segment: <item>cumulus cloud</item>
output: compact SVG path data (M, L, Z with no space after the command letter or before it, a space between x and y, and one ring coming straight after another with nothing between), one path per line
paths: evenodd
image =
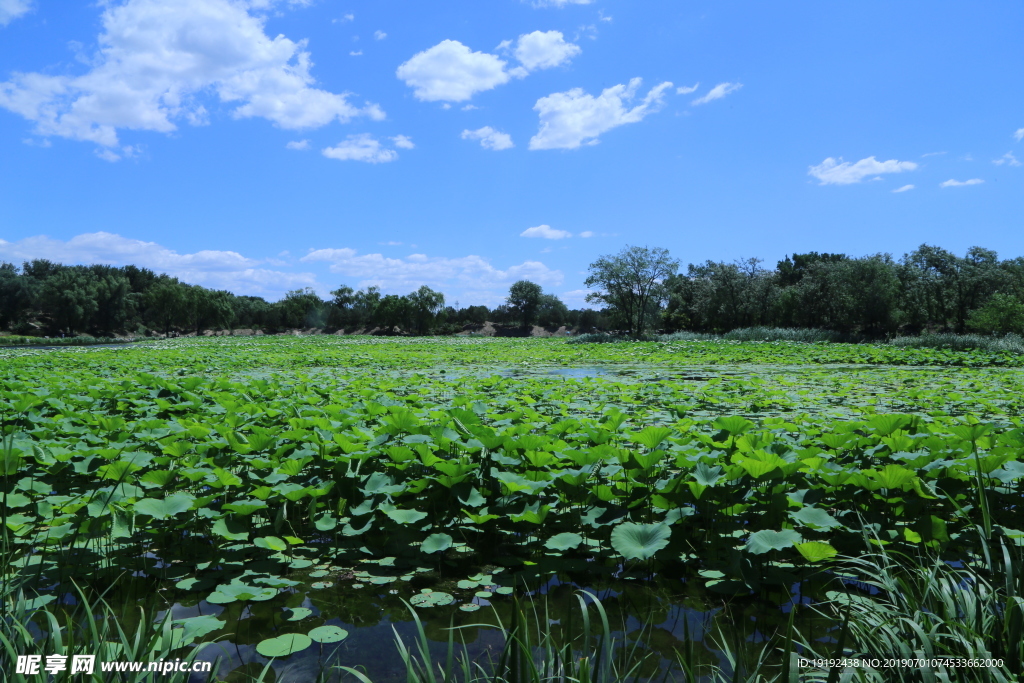
M345 160L360 161L370 163L384 163L396 160L399 156L394 150L383 147L380 142L367 133L347 136L346 140L333 147L324 148L321 153L326 157L339 160ZM409 140L402 135L404 140ZM412 144L410 140L408 144Z
M30 11L32 4L31 0L0 0L0 26L6 26L7 24Z
M1001 165L1005 164L1009 166L1021 166L1021 162L1018 160L1016 158L1012 152L1008 152L1000 158L993 160L992 164Z
M300 260L304 262L327 262L331 272L354 278L361 278L358 287L377 285L385 291L404 293L425 285L448 292L452 286L471 287L471 291L462 293L478 297L492 298L498 289L507 287L518 280L527 279L542 285L555 286L562 284L563 276L561 271L551 269L541 262L527 261L503 270L496 268L480 256L473 255L455 258L429 256L422 254L413 254L403 258L389 258L379 254L360 254L352 248L329 248L312 251Z
M873 156L861 160L855 163L843 162L841 157L837 160L831 157L827 158L819 165L810 167L808 174L819 180L821 185L827 185L831 184L840 185L859 183L866 177L889 173L895 173L914 170L919 166L915 162L891 160L880 162Z
M907 184L891 191L894 193L900 193L915 189L915 185L911 184Z
M528 228L521 233L520 237L550 239L555 240L573 237L571 233L567 231L551 228L549 225L543 224L538 226Z
M684 95L689 94L694 92L698 89L700 85L698 81L694 86L686 86L677 88L676 91L677 94Z
M306 150L310 148L310 141L305 139L300 141L290 141L286 144L286 148L292 150Z
M1014 136L1015 140L1019 141L1024 140L1024 128L1021 128L1016 131L1015 130Z
M629 109L628 104L634 99L642 81L640 78L632 78L628 85L620 84L604 89L600 95L595 97L578 88L540 98L533 107L539 114L540 128L529 144L530 150L549 149L575 149L584 144L590 145L597 144L599 135L607 131L625 124L638 122L651 113L658 111L662 105L665 91L672 87L672 83L664 82L651 89L640 103Z
M409 136L402 135L398 135L391 138L395 146L402 149L411 149L415 148L415 144L414 144Z
M567 63L582 52L581 48L574 43L566 42L562 33L555 30L544 32L538 30L528 34L520 35L513 49L511 41L504 41L498 48L510 51L527 72L551 68Z
M729 94L738 90L744 86L740 83L733 83L725 82L717 85L705 95L692 101L691 105L700 105L708 103L715 100L723 98Z
M272 38L264 32L264 17L257 12L270 6L270 2L227 0L129 0L121 4L103 3L99 47L89 71L79 76L16 72L8 81L0 83L0 106L34 122L36 134L91 141L105 147L118 146L118 130L129 129L170 133L182 122L201 124L208 122L207 104L211 94L230 107L233 118L262 117L285 129L314 128L360 116L382 119L385 115L376 104L351 105L348 94L337 94L315 87L311 58L304 41L295 42L281 34Z
M440 43L415 55L397 68L396 75L409 86L413 88L415 97L422 101L464 101L469 99L477 92L489 90L510 80L510 76L505 69L507 63L494 55L482 52L473 52L470 48L455 40L445 40Z
M250 258L233 251L204 250L188 254L181 254L157 243L133 239L106 232L98 232L79 235L65 241L39 236L25 238L16 242L10 242L0 239L0 260L21 261L44 259L69 264L94 264L124 265L132 264L176 277L185 282L218 289L227 289L238 294L264 296L277 299L289 290L317 285L315 277L312 273L289 273L264 267L269 261Z
M387 37L386 33L380 30L376 30L374 34L374 38L379 41L379 40L383 40Z
M978 178L974 178L963 181L952 179L943 182L938 185L942 188L953 187L958 187L982 184L984 180Z
M591 231L584 231L580 233L579 232L579 237L584 238L589 238L593 237L595 233Z
M506 133L500 132L489 126L485 126L475 130L466 129L462 131L461 135L462 139L471 139L480 141L480 145L486 149L497 151L512 148L514 145L510 136Z

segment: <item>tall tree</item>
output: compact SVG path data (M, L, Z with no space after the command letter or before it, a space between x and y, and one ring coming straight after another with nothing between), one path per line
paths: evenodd
M443 293L435 291L424 284L416 291L406 296L417 333L423 335L428 334L444 309L445 298Z
M667 296L664 282L678 270L679 262L671 258L667 249L628 246L616 255L603 256L589 266L590 274L585 282L586 286L598 290L587 295L587 301L603 303L618 312L627 326L630 334L636 336L642 334L655 319L661 303Z
M541 286L528 280L521 280L514 283L510 288L506 303L510 311L520 322L523 328L528 328L535 322L541 304L542 290Z
M83 330L98 308L97 299L97 285L95 275L90 271L81 267L67 267L52 274L44 282L40 297L43 309L48 312L57 330L73 336L77 330Z

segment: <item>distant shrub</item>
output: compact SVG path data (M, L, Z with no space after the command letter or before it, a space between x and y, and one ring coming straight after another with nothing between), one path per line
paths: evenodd
M918 336L897 337L889 341L891 345L899 347L948 349L958 351L976 349L994 352L1024 353L1024 338L1016 334L1007 334L1003 336L990 336L974 334L932 333Z
M622 334L598 333L588 333L573 336L568 338L567 342L571 344L602 343L613 343L643 341L653 341L657 338L648 335L644 335L640 337L633 337Z

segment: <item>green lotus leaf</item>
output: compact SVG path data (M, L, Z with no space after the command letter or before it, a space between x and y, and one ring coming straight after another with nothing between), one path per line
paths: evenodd
M819 508L807 506L796 512L791 512L790 517L794 520L803 525L818 529L828 529L842 526L842 524L826 511Z
M478 604L472 603L466 603L459 606L459 610L466 612L473 612L477 611L482 607Z
M260 642L256 647L257 652L262 656L271 658L284 657L303 650L309 647L313 641L309 636L301 634L287 634L278 637L266 639Z
M553 550L564 551L577 548L582 543L583 539L581 535L570 532L563 532L552 537L545 542L545 547Z
M451 595L447 593L435 591L429 591L431 592L421 593L412 597L409 602L415 607L421 607L442 606L449 605L455 602L455 598Z
M436 533L426 537L420 547L420 551L430 554L444 551L452 546L453 540L450 535L443 533Z
M640 432L629 435L633 441L642 445L651 450L655 450L660 444L672 434L672 429L665 427L660 427L648 426Z
M780 531L770 530L762 530L750 535L747 541L746 550L753 554L763 554L773 550L780 550L791 547L802 540L800 534L790 529L785 529Z
M273 536L268 536L266 537L259 537L253 540L253 544L258 547L272 550L280 552L287 549L288 545L283 539Z
M288 617L288 621L300 621L311 615L312 615L312 610L308 608L300 607L290 608L291 615Z
M195 497L183 492L178 492L169 495L162 499L146 498L137 502L134 507L135 513L149 515L158 520L166 520L190 509L195 501Z
M310 630L308 633L309 638L315 642L323 644L327 644L339 642L348 637L349 632L337 626L331 625L323 625Z
M625 522L616 526L611 533L611 546L626 559L645 560L653 557L656 552L668 545L671 534L671 528L665 523L651 524L641 524L630 522Z
M386 513L388 517L397 523L405 525L415 523L421 521L428 516L427 513L416 510L396 509Z
M795 544L795 547L806 560L813 563L820 562L824 560L830 559L836 555L838 551L834 547L827 543L814 541Z

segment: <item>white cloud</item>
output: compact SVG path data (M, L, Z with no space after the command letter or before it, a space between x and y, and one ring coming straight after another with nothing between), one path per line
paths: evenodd
M300 141L290 141L286 144L286 148L292 150L306 150L310 148L310 144L309 140L305 139Z
M682 95L690 94L694 92L698 89L700 85L698 81L694 86L686 87L680 87L676 89L676 93Z
M347 136L346 140L333 147L329 147L322 150L322 154L326 157L339 160L350 160L371 163L384 163L393 161L398 158L398 154L393 150L382 147L380 142L367 133Z
M471 291L462 291L463 296L493 298L498 288L506 288L517 280L528 279L542 285L557 286L564 280L561 271L551 269L541 262L529 260L501 271L479 256L473 255L457 258L433 257L422 254L413 254L404 258L389 258L379 254L359 254L353 248L336 249L323 249L312 251L300 260L304 262L327 262L331 272L354 278L362 278L357 287L376 285L386 292L406 293L424 285L450 292L451 285L471 286Z
M948 152L944 151L939 151L941 152L935 152L922 154L921 157L924 158L935 156L945 155Z
M992 161L994 162L991 162L997 165L1001 165L1005 164L1009 166L1021 166L1021 162L1018 160L1016 158L1012 152L1008 152L1000 158Z
M640 104L630 109L626 106L635 96L642 80L634 77L627 85L620 84L604 89L598 98L586 93L580 88L549 95L538 100L533 109L539 113L540 129L530 141L529 149L575 149L584 144L597 144L599 135L623 124L638 122L661 107L665 91L673 85L669 82L664 82L651 89Z
M96 156L101 159L112 163L120 160L121 156L108 148L99 148L95 150Z
M974 178L963 181L952 179L940 183L940 188L968 186L981 184L985 181L978 178Z
M349 54L351 56L360 56L364 53L360 50L356 51L350 51Z
M1013 137L1018 141L1024 140L1024 128L1020 128L1014 133Z
M830 157L826 159L819 165L810 167L809 174L819 180L821 185L835 184L840 185L857 183L869 176L915 170L918 166L915 162L891 160L880 162L873 156L861 160L855 163L843 162Z
M409 136L403 135L398 135L391 138L395 146L402 149L411 149L415 148L415 144L414 144Z
M497 131L489 126L485 126L476 130L463 130L461 134L461 139L470 139L479 140L482 147L496 151L512 148L514 145L510 136L506 133Z
M270 261L249 258L233 251L204 250L189 254L181 254L157 243L132 239L105 232L80 234L64 242L44 236L29 237L15 242L0 241L0 260L18 261L44 259L67 264L87 264L98 263L114 265L132 264L176 277L185 282L218 289L227 289L238 294L254 295L278 298L288 290L317 285L315 276L310 273L289 273L260 267Z
M911 184L907 184L891 191L894 193L900 193L915 189L915 185Z
M264 17L249 10L269 7L269 2L226 0L128 0L122 4L103 3L102 31L97 40L99 48L87 73L77 76L18 72L0 86L0 106L34 122L37 134L91 141L106 147L118 146L118 129L173 132L180 122L205 123L208 115L203 102L213 95L230 108L233 118L262 117L285 129L313 128L363 115L379 120L385 116L377 105L353 106L347 96L316 88L311 72L312 63L304 41L295 42L280 34L272 38L264 32Z
M528 34L520 35L512 53L527 71L533 71L551 68L567 63L573 58L581 53L581 48L574 43L566 42L562 33L558 31L553 31L542 32L538 30ZM510 47L509 41L505 41L500 47Z
M729 94L738 90L744 86L740 83L733 83L725 82L717 85L705 95L692 101L691 105L701 105L719 99L723 98Z
M32 4L31 0L0 0L0 26L6 26L7 24L28 12L32 9Z
M379 40L383 40L387 37L386 33L380 30L376 30L374 34L374 38L379 41Z
M572 309L593 308L593 305L586 302L586 296L594 290L587 289L579 289L560 293L559 297L568 307Z
M344 23L354 21L354 14L348 13L342 17L340 21ZM339 21L339 20L335 19L336 20L332 20L332 23Z
M543 224L538 226L528 228L519 234L521 237L534 238L540 238L556 240L573 237L571 233L566 231L552 228L549 225Z
M445 40L440 43L415 55L397 68L396 75L409 86L414 88L414 94L420 101L462 101L470 99L474 93L489 90L510 80L510 76L505 70L506 62L494 55L482 52L474 52L460 42L453 40Z
M594 232L592 231L584 231L580 233L579 232L579 237L584 238L590 238L594 236Z

